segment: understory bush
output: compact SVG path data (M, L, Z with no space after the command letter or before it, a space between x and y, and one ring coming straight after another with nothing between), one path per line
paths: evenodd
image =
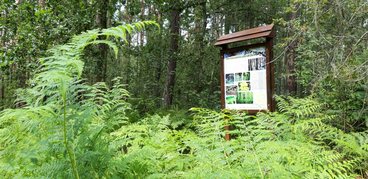
M0 114L0 176L7 178L277 178L343 178L366 177L368 170L368 131L349 133L331 125L336 117L323 113L329 107L312 98L299 99L278 97L279 112L263 113L254 116L228 111L219 112L207 109L191 108L191 119L186 118L184 123L178 116L170 115L161 116L154 114L138 121L129 119L127 112L132 107L127 101L129 95L117 78L111 88L104 83L89 85L80 79L83 70L82 51L88 44L106 43L116 51L116 46L111 40L118 38L125 39L126 34L154 23L149 21L141 23L116 27L105 30L94 30L75 37L70 43L56 47L49 51L50 56L41 59L39 71L32 81L33 86L19 91L17 103L20 108L3 110ZM226 133L231 134L232 140L226 142L224 138ZM224 126L231 126L232 130L226 131ZM97 40L102 36L109 40Z

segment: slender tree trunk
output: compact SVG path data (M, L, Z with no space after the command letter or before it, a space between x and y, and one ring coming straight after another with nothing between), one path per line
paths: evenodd
M162 60L165 56L165 52L163 48L159 48L160 52L159 57L157 61L156 72L156 80L155 78L156 84L160 84L162 76L162 67L163 69L162 61L164 60ZM157 10L156 16L157 14L157 21L160 25L161 26L160 31L160 35L159 33L160 39L159 43L160 47L163 47L163 45L162 45L164 40L163 33L163 26L162 13L158 11ZM155 92L155 96L158 98L160 98L162 93L162 89L160 85L157 85L156 88ZM157 106L159 106L161 105L161 101L158 101Z
M131 59L130 54L123 60L125 61L124 70L124 75L123 75L125 78L125 84L130 84L132 75L131 68ZM132 23L133 16L132 18L129 7L131 6L130 1L125 1L124 7L125 6L124 10L122 13L121 20L123 21L127 21L128 24ZM127 47L130 48L132 43L132 40L131 35L127 34Z
M2 106L5 102L5 75L1 73L0 76L0 110L1 108L1 104Z
M204 44L204 39L206 32L207 21L206 2L205 0L204 1L202 0L201 4L195 7L195 31L194 29L195 35L195 49L199 51L195 51L195 58L196 56L195 62L196 70L198 71L194 72L198 75L192 75L193 79L191 79L195 82L195 86L194 88L198 94L199 93L200 93L204 87L202 83L203 73L202 74L203 68L203 63L202 65L203 59L201 59L205 56L204 52L205 42Z
M144 0L141 0L141 12L140 16L142 17L140 17L141 19L139 20L143 21L144 20L145 6ZM140 45L143 46L144 44L144 33L142 30L140 33Z
M173 93L175 84L176 68L178 56L179 48L179 44L180 26L179 22L180 18L180 11L181 10L174 6L178 3L173 3L174 5L171 10L170 21L170 46L169 48L170 58L168 62L167 72L167 76L163 97L164 98L163 105L164 107L168 107L172 105L173 99Z
M5 69L0 67L0 110L2 109L1 106L5 104L5 70L9 70L10 69L10 65L8 68L9 69ZM6 51L7 49L6 45L7 33L7 28L5 28L0 31L0 41L2 45L3 49L4 47ZM2 12L0 12L1 17L4 17L6 19L8 14L8 10L6 9Z
M6 76L2 74L1 81L1 90L0 94L1 96L1 100L4 101L5 99L5 86L6 80L5 82L5 77L3 76Z
M206 30L207 24L207 2L208 1L204 0L201 6L202 8L202 38L203 36L202 41L203 44L204 42L204 38L207 32Z
M106 81L107 61L108 50L108 46L105 44L99 44L98 46L99 52L96 67L96 72L95 70L96 76L96 81L100 82L102 81ZM108 10L109 0L100 0L98 3L98 9L96 15L96 23L97 27L103 29L107 28L108 18L107 20Z
M285 61L286 67L286 77L288 93L291 94L295 95L297 91L296 71L295 63L296 57L296 49L298 45L296 39L292 39L292 42L289 43L288 49L286 52L286 57ZM298 13L299 12L295 11L291 13L290 18L291 24L297 17ZM295 30L292 24L289 27L289 36L293 36L295 34L294 32ZM294 7L297 9L298 9L299 5L298 4Z
M296 94L297 88L295 72L296 72L295 67L295 62L296 54L295 49L297 46L297 45L295 41L289 45L289 48L287 52L288 53L287 58L286 67L287 65L287 87L289 94Z
M228 15L225 15L224 24L225 28L224 26L225 30L224 28L225 31L224 34L229 34L230 32L231 24L231 20L232 22L230 15L226 14Z

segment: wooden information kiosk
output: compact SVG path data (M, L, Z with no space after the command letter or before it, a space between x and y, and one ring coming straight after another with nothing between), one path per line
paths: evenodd
M274 90L274 64L272 60L273 56L272 52L273 40L275 34L274 25L268 25L250 29L249 29L222 36L216 41L215 45L221 47L221 105L223 109L246 111L249 114L255 114L260 111L274 111L275 107L275 103L273 98ZM245 45L229 48L230 44L252 40L253 39L259 39L263 41L249 45Z

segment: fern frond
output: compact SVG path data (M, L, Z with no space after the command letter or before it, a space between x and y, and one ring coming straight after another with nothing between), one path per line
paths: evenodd
M108 144L111 139L109 134L127 123L126 111L131 106L125 101L129 95L122 85L116 82L111 90L104 84L98 84L92 87L85 84L80 80L84 67L84 63L81 59L84 49L87 45L104 43L111 47L117 56L118 48L110 39L104 40L98 40L114 31L113 37L126 39L126 33L120 34L114 33L120 28L111 28L107 30L90 30L72 38L70 42L64 45L57 46L47 51L50 56L40 59L40 66L37 70L35 76L31 81L31 87L23 90L19 90L17 102L22 103L23 108L5 110L0 113L0 175L19 178L30 177L38 178L51 177L71 178L73 174L78 177L78 169L85 178L101 178L108 167L101 167L97 165L108 166L108 162L115 151L109 149ZM125 25L127 33L135 32L144 29L146 25L153 25L152 21L135 25ZM6 165L7 161L12 165ZM89 171L99 171L94 173ZM68 154L69 158L64 155Z

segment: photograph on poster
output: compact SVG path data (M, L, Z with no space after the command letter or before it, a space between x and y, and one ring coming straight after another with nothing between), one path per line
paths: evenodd
M242 77L242 73L235 73L235 82L238 82L243 80Z
M231 86L226 86L226 95L236 95L237 90L238 86L237 85L233 85Z
M245 50L233 53L225 53L224 55L224 59L229 59L229 57L236 56L250 57L251 56L261 56L266 57L265 48L263 47L258 47L260 48L255 48L247 50Z
M250 79L250 72L244 72L243 75L243 81L249 81Z
M258 70L262 70L266 69L266 58L262 57L261 58L257 58L257 68Z
M234 84L234 74L232 73L228 74L226 74L226 83L227 85L232 84Z
M251 92L237 92L237 96L236 101L237 104L253 104L253 93Z
M266 67L266 59L263 57L259 58L254 58L248 59L248 70L251 71L260 70L264 70Z
M239 82L238 85L238 91L250 91L251 89L250 82Z
M258 48L247 49L249 50L244 50L236 52L228 53L224 53L224 59L227 60L232 58L230 57L240 57L238 56L244 57L261 56L266 57L266 51L265 47L256 47Z
M249 71L253 71L256 70L256 59L248 59L248 69Z
M265 50L265 48L261 47L260 48L256 48L248 50L245 50L244 54L247 56L253 56L260 55L264 57L266 57Z
M236 101L236 97L234 96L226 96L226 104L235 104Z

